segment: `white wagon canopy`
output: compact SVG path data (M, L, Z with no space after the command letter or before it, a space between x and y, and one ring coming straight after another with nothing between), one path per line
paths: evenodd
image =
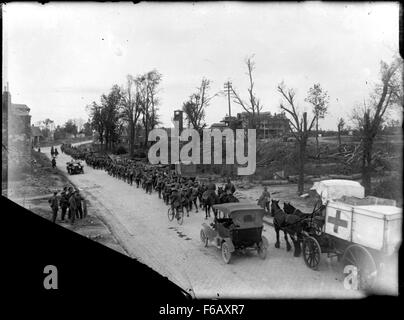
M328 200L339 199L344 196L348 196L355 197L361 199L365 197L365 191L363 186L358 182L350 180L324 180L317 182L315 182L313 186L310 190L316 191L319 196L320 194L323 204L326 204Z

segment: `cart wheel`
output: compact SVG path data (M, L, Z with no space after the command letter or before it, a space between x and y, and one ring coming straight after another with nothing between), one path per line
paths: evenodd
M302 246L303 253L303 257L305 262L308 267L314 270L318 270L318 266L320 261L321 253L321 248L318 242L314 237L308 236L303 241L303 248Z
M225 263L228 264L230 261L232 254L228 245L226 242L223 242L221 248L222 253L222 257Z
M201 241L204 245L204 247L207 247L208 245L208 239L203 229L200 232L200 237Z
M171 207L168 209L168 217L169 221L172 221L174 218L174 212Z
M354 244L348 247L345 251L342 260L344 268L347 265L352 265L356 266L358 273L358 289L363 290L370 290L374 285L376 281L378 272L377 271L377 267L373 257L367 249L359 245Z
M178 224L181 225L183 224L184 218L184 213L183 210L180 214L178 219L177 220Z

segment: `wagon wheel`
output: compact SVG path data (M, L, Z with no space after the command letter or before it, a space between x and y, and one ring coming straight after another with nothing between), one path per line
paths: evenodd
M222 253L222 257L225 263L228 264L230 261L232 254L230 251L229 245L225 242L223 242L221 248Z
M177 220L178 224L182 225L184 220L184 213L182 210L179 214L179 216Z
M204 247L207 247L208 245L208 238L205 233L203 229L200 232L200 237L201 241L204 245Z
M370 253L367 249L359 245L353 244L346 249L343 256L342 260L344 267L347 265L352 265L356 266L358 274L358 289L364 290L368 290L372 288L375 284L378 272L377 271L377 267L374 259Z
M169 221L172 221L174 218L174 212L171 207L168 209L168 217Z
M304 239L303 244L303 257L305 262L308 267L314 270L318 270L318 266L320 261L321 253L321 248L318 242L314 237L309 236Z

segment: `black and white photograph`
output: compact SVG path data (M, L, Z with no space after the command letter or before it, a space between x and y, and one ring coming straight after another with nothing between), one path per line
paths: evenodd
M80 236L80 241L98 243L97 247L143 265L172 284L191 300L252 299L361 299L376 295L399 297L399 251L402 239L403 60L400 54L400 37L402 10L398 2L138 2L51 2L46 3L14 2L2 3L2 196L61 234ZM48 258L38 280L44 290L64 290L63 272L52 278L62 266ZM152 312L162 315L225 314L224 308L177 309L167 304ZM227 315L244 314L241 304L226 308ZM19 219L12 237L24 237L18 229L26 220ZM53 243L55 253L59 243Z

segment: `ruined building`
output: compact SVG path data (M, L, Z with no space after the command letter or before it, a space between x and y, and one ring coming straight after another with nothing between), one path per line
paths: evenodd
M18 174L30 169L31 165L31 115L29 114L30 110L26 105L12 103L8 85L4 89L2 96L2 183L2 191L7 188L7 181L18 178Z
M284 113L277 113L271 114L271 112L262 112L258 115L256 115L257 129L257 138L281 137L288 133L289 131L288 119ZM247 112L237 113L237 119L242 122L242 127L246 129L249 128L249 124L251 119L251 115Z

